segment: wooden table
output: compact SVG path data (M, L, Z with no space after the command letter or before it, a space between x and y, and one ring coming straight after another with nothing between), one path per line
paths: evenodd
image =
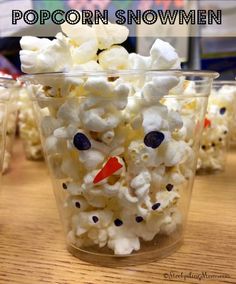
M24 159L21 147L18 141L15 146L15 154L12 163L12 171L2 178L4 184L0 198L0 284L10 283L35 284L35 283L82 284L118 283L122 284L157 283L236 283L236 151L230 153L226 173L217 175L197 177L194 187L185 242L183 246L175 253L167 258L154 263L120 268L105 268L86 263L70 255L65 249L64 238L60 224L48 175L43 162L31 162Z

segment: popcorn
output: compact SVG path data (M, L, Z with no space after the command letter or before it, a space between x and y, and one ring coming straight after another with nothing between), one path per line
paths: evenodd
M154 43L150 51L151 58L152 62L152 68L157 70L162 69L176 69L180 68L179 63L179 58L175 50L170 44L159 39L157 39Z
M127 69L128 55L129 57L128 53L125 48L124 48L120 46L112 46L112 47L108 49L101 52L98 57L99 63L104 69L118 70L123 69Z
M38 72L45 72L43 65L49 53L53 51L57 60L61 54L61 62L54 62L54 58L47 59L53 71L64 71L68 73L51 80L42 76L40 82L45 86L37 91L43 114L41 120L42 135L45 141L45 149L51 170L63 191L63 209L66 215L67 239L69 243L82 248L90 247L109 249L116 255L125 256L142 249L142 243L146 241L158 241L160 234L171 235L182 225L181 212L177 206L190 177L192 179L195 158L191 139L194 133L195 121L191 115L199 106L197 99L170 100L167 96L176 92L181 95L187 89L184 78L179 79L177 75L154 76L150 73L131 75L117 71L127 69L170 69L179 68L179 59L174 49L167 43L161 40L156 40L150 52L150 56L145 57L134 53L130 54L122 47L118 45L126 40L129 32L125 27L108 23L108 25L97 25L87 26L62 24L63 34L58 34L54 41L43 41L41 46L37 46L33 38L22 40L23 51L21 55L23 69L32 73L36 68ZM37 63L32 66L33 58ZM107 76L107 70L113 70Z

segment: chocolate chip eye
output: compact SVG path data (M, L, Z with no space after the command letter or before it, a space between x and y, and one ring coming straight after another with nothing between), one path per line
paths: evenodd
M75 207L78 208L80 208L81 207L80 202L76 201L75 203Z
M207 146L203 145L200 147L204 150L207 148L205 147Z
M62 183L62 185L63 189L67 189L67 184L66 183Z
M165 137L165 136L162 132L156 131L152 131L146 134L144 139L144 143L147 147L156 148L160 146L163 141Z
M137 223L139 223L143 221L144 220L142 216L138 216L135 218Z
M223 141L222 140L221 136L219 139L219 142Z
M212 147L215 147L216 146L214 142L212 143Z
M222 133L226 135L228 132L227 130L226 130Z
M91 148L91 144L89 140L85 134L79 132L74 136L73 141L73 143L75 147L79 150L87 150Z
M96 216L92 216L92 219L94 223L97 223L99 220L100 219Z
M170 191L172 190L174 186L171 184L167 184L166 187L167 190Z
M158 203L155 203L154 205L153 203L152 210L157 210L160 206L162 204Z
M115 226L119 226L118 227L122 225L123 225L123 224L122 220L118 219L115 219L114 222Z
M223 115L224 115L226 111L226 107L222 107L221 109L220 107L220 114Z

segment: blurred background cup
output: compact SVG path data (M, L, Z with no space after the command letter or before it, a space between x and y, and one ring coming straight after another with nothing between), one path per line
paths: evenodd
M202 174L207 173L212 173L225 170L225 167L228 147L230 142L236 142L236 82L232 81L217 81L219 80L213 82L212 89L208 104L207 113L204 124L204 128L202 136L200 149L198 163L198 173Z
M13 131L14 133L13 127L15 129L15 125L9 124L8 123L9 114L10 112L10 116L14 116L14 118L10 118L15 121L16 116L15 115L15 111L14 107L11 106L14 105L14 95L12 95L13 91L15 87L15 80L8 78L4 77L0 77L0 167L1 173L3 172L3 168L5 152L6 148L6 140L9 140L8 141L8 150L10 151L12 147ZM9 130L9 132L8 139L6 139L7 135L7 130Z
M23 147L25 155L27 159L36 161L44 159L43 154L39 133L34 114L33 109L33 105L30 96L31 89L23 83L19 92L18 101L19 117L18 121L19 129L19 134L21 139L23 143Z

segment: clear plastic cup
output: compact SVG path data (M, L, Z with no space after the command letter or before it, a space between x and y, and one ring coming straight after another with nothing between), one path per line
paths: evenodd
M207 174L222 171L224 171L226 163L227 153L228 148L230 141L234 141L235 137L236 117L236 82L232 81L214 81L212 87L212 91L209 99L206 118L205 119L205 125L202 136L197 169L198 174Z
M1 174L3 171L3 167L5 154L6 144L6 136L7 128L8 120L9 110L11 109L12 101L12 89L15 81L11 79L3 77L0 77L0 131L0 168Z
M147 71L82 72L75 74L65 74L59 73L28 75L21 79L37 86L33 100L45 155L52 179L55 196L66 236L68 250L74 255L88 261L108 265L134 264L160 258L169 254L179 247L183 240L183 235L190 201L203 122L212 81L218 74L213 72ZM170 88L170 82L181 82L174 88Z
M35 161L44 159L43 154L41 143L40 136L35 118L33 109L33 105L30 96L30 88L24 85L23 84L19 93L18 103L19 113L19 130L20 138L22 139L24 152L27 159Z

